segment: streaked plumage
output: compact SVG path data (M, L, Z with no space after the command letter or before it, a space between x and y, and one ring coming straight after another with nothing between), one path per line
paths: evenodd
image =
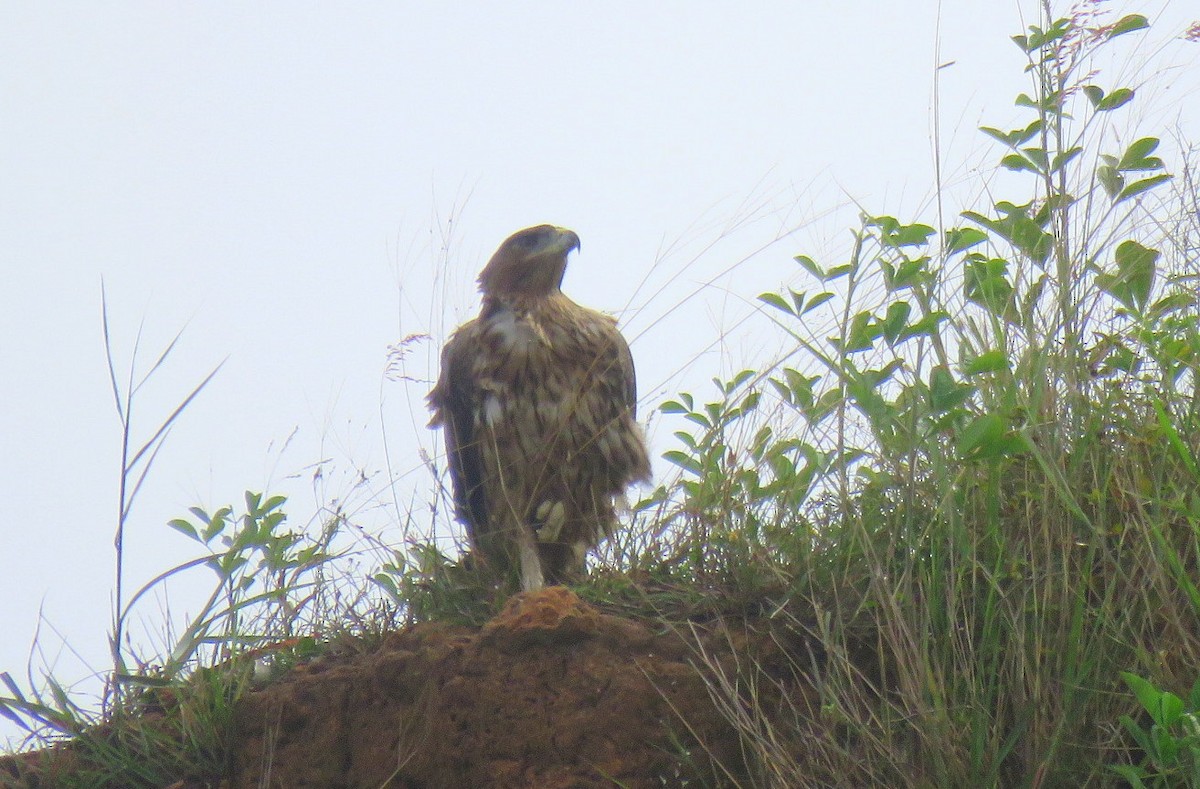
M585 554L616 527L616 502L632 483L650 478L650 467L643 436L636 422L636 389L632 356L612 317L575 304L560 291L568 254L580 245L574 232L544 224L516 232L500 246L478 278L483 298L481 315L458 329L443 349L441 376L428 398L433 413L432 426L443 426L458 517L467 527L473 546L495 572L508 578L517 570L524 590L565 581L583 574Z

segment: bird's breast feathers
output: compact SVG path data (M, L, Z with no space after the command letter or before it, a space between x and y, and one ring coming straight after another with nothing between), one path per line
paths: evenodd
M542 370L574 371L579 370L594 370L597 358L611 352L614 341L623 342L617 333L615 318L568 303L571 309L566 309L561 305L547 305L537 309L517 309L502 307L481 318L476 325L478 341L481 353L477 354L477 365L492 372L516 374L532 365Z
M546 348L551 347L551 341L542 324L527 312L519 312L504 306L482 320L479 328L482 332L482 339L492 353L497 356L526 356L539 350L539 346Z
M589 415L583 406L589 393L606 388L619 394L625 372L616 365L618 343L623 346L614 318L566 302L539 309L516 309L504 306L490 311L472 324L468 335L462 339L463 353L470 355L467 388L473 390L475 428L503 429L505 423L512 430L544 432L566 422L607 420Z

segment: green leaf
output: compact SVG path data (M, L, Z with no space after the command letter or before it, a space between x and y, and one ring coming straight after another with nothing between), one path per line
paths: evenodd
M966 227L968 228L952 228L946 231L945 238L947 253L951 254L963 251L987 240L988 235L979 229Z
M791 316L795 316L792 306L780 294L768 292L759 295L758 300L771 306Z
M186 535L195 540L199 541L200 537L195 527L187 521L182 519L173 519L167 522L170 527Z
M1117 273L1103 272L1096 276L1097 285L1128 308L1138 313L1142 312L1149 298L1156 272L1156 262L1160 255L1159 251L1148 248L1133 240L1127 240L1118 245L1114 256L1117 269Z
M1148 753L1152 750L1147 732L1136 723L1127 715L1121 715L1118 719L1137 744L1142 751Z
M691 410L678 401L670 400L663 403L659 406L659 410L665 414L678 414L687 413Z
M1159 712L1156 718L1160 725L1169 727L1175 725L1182 718L1184 710L1184 703L1179 697L1172 693L1163 691L1160 695L1159 700Z
M1170 174L1160 174L1130 184L1124 187L1117 196L1115 202L1118 203L1147 191L1172 178Z
M1011 146L1013 144L1010 140L1009 134L998 129L992 127L980 126L979 130L1001 143Z
M1042 130L1042 122L1040 118L1030 123L1027 127L1006 132L990 127L980 127L980 130L989 136L1009 147L1014 148L1030 140Z
M702 466L690 456L682 452L675 450L669 450L661 455L664 459L686 471L699 476L702 471Z
M1007 420L996 412L978 417L964 429L960 435L957 445L958 452L963 459L972 461L991 460L1022 453L1030 450L1030 443L1027 437L1008 428Z
M1164 166L1162 160L1149 155L1159 146L1160 142L1157 138L1149 137L1137 140L1129 145L1118 163L1117 168L1122 171L1137 170L1149 170L1160 169Z
M1120 672L1120 676L1133 693L1135 697L1146 711L1150 713L1153 717L1159 707L1159 691L1148 681L1137 675L1127 672Z
M1007 427L1005 421L999 414L989 413L975 418L960 434L957 444L957 449L960 455L965 456L978 451L982 447L993 445L1002 439Z
M1097 111L1104 112L1110 111L1120 107L1132 100L1135 94L1134 90L1127 88L1118 88L1102 100L1096 107Z
M1148 28L1149 23L1146 17L1140 14L1132 14L1124 17L1109 27L1106 32L1106 40L1110 40L1124 34Z
M1124 178L1114 165L1104 164L1097 167L1097 178L1110 198L1115 198L1124 186Z
M945 311L937 310L926 315L916 322L906 327L901 333L897 341L903 341L915 336L927 335L931 336L936 334L939 324L944 321L949 319L949 315Z
M962 212L963 217L985 227L1009 242L1017 249L1027 255L1039 265L1045 261L1052 249L1053 237L1042 230L1041 226L1028 216L1029 205L1017 206L1003 201L996 204L996 208L1007 215L998 219L989 218L973 211Z
M807 271L815 277L821 280L826 280L826 273L821 268L811 257L804 255L794 256L794 260L803 267Z
M1012 223L1011 241L1016 248L1024 253L1037 263L1042 264L1049 256L1053 242L1053 236L1045 232L1032 220L1022 217L1014 217Z
M895 293L905 289L912 288L929 281L930 275L928 269L930 257L924 255L914 259L904 259L898 267L893 267L885 262L880 262L883 269L885 283L889 293Z
M1151 729L1152 743L1152 756L1157 765L1165 767L1174 763L1177 756L1178 744L1170 731L1161 726L1156 726Z
M1195 306L1197 302L1195 294L1180 291L1165 296L1154 303L1150 308L1149 313L1156 317L1163 317L1173 312Z
M697 449L698 444L695 438L691 434L684 431L674 431L673 434L675 438L690 449L694 450Z
M915 246L925 244L928 240L936 231L932 227L922 224L912 224L900 227L891 239L895 246L901 247L906 246Z
M1002 166L1009 170L1018 172L1022 171L1037 172L1039 171L1035 164L1031 162L1025 157L1017 153L1010 153L1002 158L1000 162Z
M870 312L864 311L857 314L852 320L850 329L843 352L848 353L868 350L873 347L874 340L880 336L880 331Z
M822 304L835 297L832 292L822 292L809 300L802 314L806 314Z
M788 290L793 302L794 314L798 314L802 311L806 297L806 292L796 290L789 288Z
M964 268L964 293L969 300L984 307L990 312L998 317L1004 318L1010 311L1013 288L1007 276L1008 262L1000 258L986 259L983 255L973 254L969 256Z
M735 375L731 381L727 391L731 391L741 386L756 376L757 372L751 369L744 369Z
M943 365L938 365L931 372L929 384L929 398L930 410L935 414L943 414L960 407L975 393L975 387L957 382L948 368Z
M1083 147L1076 146L1063 151L1056 153L1051 163L1050 172L1056 173L1064 169L1067 164L1083 152Z
M1142 779L1149 777L1148 772L1139 766L1129 765L1110 765L1109 768L1125 779L1130 785L1132 789L1146 789L1146 785Z
M963 373L969 376L1006 370L1010 368L1009 360L1004 351L997 349L982 353L967 362L963 367Z
M899 301L890 305L884 318L882 327L883 333L889 344L894 344L898 339L900 334L905 327L912 308L907 302Z
M1025 147L1019 151L1032 163L1033 163L1039 172L1045 172L1049 161L1047 151L1038 147Z
M1077 198L1067 192L1051 193L1043 202L1031 219L1040 227L1046 227L1049 223L1055 212L1060 212L1074 204Z
M1024 51L1029 54L1062 38L1072 26L1071 19L1062 18L1055 21L1049 29L1043 31L1039 26L1029 25L1029 35L1017 35L1010 38Z

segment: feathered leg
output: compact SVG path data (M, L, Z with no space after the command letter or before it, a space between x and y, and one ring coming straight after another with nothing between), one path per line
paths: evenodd
M545 583L536 539L531 528L521 525L517 530L517 547L519 555L521 589L525 592L538 590L544 587Z

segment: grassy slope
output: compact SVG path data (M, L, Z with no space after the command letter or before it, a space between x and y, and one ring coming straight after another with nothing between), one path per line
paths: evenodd
M754 611L822 651L821 661L797 651L791 668L821 689L821 735L806 714L785 705L758 710L758 692L771 677L751 665L740 682L711 681L743 738L756 786L801 786L818 776L856 786L1064 786L1112 784L1121 768L1129 782L1200 786L1200 749L1189 694L1199 667L1200 421L1197 398L1200 316L1195 296L1196 196L1189 178L1169 179L1151 136L1118 147L1104 132L1104 120L1125 111L1133 95L1084 69L1093 53L1132 41L1141 20L1080 16L1042 23L1017 42L1031 59L1027 126L986 130L1027 192L961 213L950 227L864 215L849 259L826 264L801 255L805 286L761 297L800 351L788 364L734 376L707 403L685 394L663 407L691 425L667 458L682 470L678 481L641 504L636 527L581 593L609 610L672 621ZM319 575L336 521L315 543L279 534L281 501L256 497L241 517L224 510L175 524L207 546L232 537L216 554L229 596L218 596L146 683L113 694L104 731L127 726L128 737L101 737L64 693L28 698L11 682L8 710L80 736L96 763L130 785L146 785L221 762L220 734L242 685L217 672L193 671L194 660L221 661L250 644L281 643L278 666L322 646L295 633L379 632L392 622L348 619L367 591L332 587ZM431 545L413 545L375 576L376 585L406 618L482 623L501 601ZM155 742L129 710L175 710L171 735Z

